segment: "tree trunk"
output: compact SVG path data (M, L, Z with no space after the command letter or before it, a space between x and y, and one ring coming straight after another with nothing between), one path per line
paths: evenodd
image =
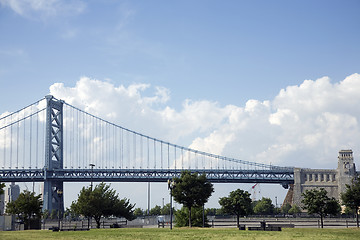
M321 228L323 228L323 215L320 215L321 219Z
M101 215L100 217L94 217L94 218L96 222L96 228L100 228L100 223L101 225L100 221L101 219Z
M356 209L356 218L357 228L359 228L359 218L358 209Z
M189 207L189 227L191 228L192 227L191 224L191 207Z
M239 228L239 215L237 215L237 228Z

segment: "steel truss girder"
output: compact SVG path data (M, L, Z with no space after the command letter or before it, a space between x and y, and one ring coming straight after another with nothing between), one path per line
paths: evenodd
M92 169L56 169L52 170L36 169L31 169L25 170L16 169L12 170L0 170L0 182L30 182L32 181L41 182L45 179L53 181L70 182L89 182L91 181L98 182L166 182L167 180L181 175L181 169ZM290 168L286 169L262 170L224 170L204 169L198 170L194 169L190 170L192 172L205 173L208 180L214 183L266 183L281 184L285 185L294 183L294 170Z

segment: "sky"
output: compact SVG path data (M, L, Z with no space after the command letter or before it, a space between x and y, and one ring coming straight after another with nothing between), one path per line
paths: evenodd
M360 164L359 120L360 86L360 1L217 1L213 0L183 1L118 1L0 0L0 113L15 111L49 94L94 114L127 128L176 144L208 152L250 161L280 165L313 168L337 168L337 152L342 149L354 150L355 163ZM146 208L147 184L134 184L136 191L121 191L127 187L123 184L114 184L121 195L135 201L139 207ZM208 206L218 207L217 200L239 187L245 190L250 190L252 185L218 184ZM261 195L282 201L286 193L279 185L261 185ZM152 204L162 205L162 198L168 198L164 185L154 183ZM71 202L82 185L76 184L66 184L69 191L66 204Z

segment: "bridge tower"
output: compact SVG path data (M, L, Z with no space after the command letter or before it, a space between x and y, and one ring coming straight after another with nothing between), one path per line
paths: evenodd
M50 213L54 210L58 212L62 213L64 208L63 193L63 180L55 180L47 178L48 175L51 175L53 170L59 169L63 169L63 101L56 100L53 96L49 95L45 97L47 102L46 113L46 126L45 149L44 183L43 204L43 210L47 209Z

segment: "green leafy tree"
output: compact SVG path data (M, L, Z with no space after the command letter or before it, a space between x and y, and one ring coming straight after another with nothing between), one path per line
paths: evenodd
M187 208L183 207L179 210L175 211L175 217L176 227L184 227L189 226L189 212ZM191 226L198 227L202 227L203 225L203 208L201 207L193 207L192 211L191 220ZM205 209L204 227L209 227L208 221L207 216L206 218L208 212Z
M0 195L4 194L5 183L0 183Z
M20 193L19 197L14 201L8 203L6 207L6 211L8 214L12 214L17 215L18 219L19 219L24 222L24 228L29 230L30 226L30 219L40 219L42 214L42 208L43 202L41 199L41 194L40 194L36 196L34 192L32 192L25 190L24 192Z
M46 208L43 212L42 216L44 220L48 219L50 215L48 208L47 210Z
M315 189L307 190L302 194L303 198L302 203L304 204L303 209L307 210L309 214L317 214L320 216L321 222L321 228L323 228L323 218L327 216L328 215L336 215L340 213L341 207L340 209L340 205L338 202L335 198L331 198L327 196L327 191L323 188L318 189L320 190Z
M50 214L50 219L52 219L53 220L58 218L58 215L57 210L53 209Z
M90 186L87 188L83 187L78 196L78 200L73 202L70 208L75 212L89 218L94 218L96 222L97 228L100 228L100 221L101 217L107 217L111 216L122 217L126 218L128 220L133 220L135 217L133 213L133 209L135 205L130 204L129 200L125 198L121 200L115 190L110 189L110 185L106 185L105 183L101 183L95 187L93 191Z
M161 210L161 214L164 215L170 215L170 203L166 204ZM173 207L173 212L175 212L174 208Z
M237 216L237 227L239 227L239 220L240 216L246 216L252 213L252 209L251 204L252 201L250 197L251 194L246 191L240 190L242 189L237 189L237 190L230 192L229 196L227 197L223 197L219 199L219 203L222 207L223 212Z
M218 209L214 208L208 208L207 211L208 215L211 216L215 216L216 214L216 210Z
M215 214L216 216L220 216L225 214L222 208L218 208L217 210L216 208L216 213Z
M345 207L344 212L342 212L346 215L355 215L356 214L354 209L348 208L350 207Z
M191 207L202 207L208 200L211 195L214 191L212 183L209 182L204 174L200 175L197 173L192 173L189 171L182 171L180 178L174 178L174 182L175 182L174 186L171 191L175 201L183 205L188 208L189 214L189 227L191 227Z
M292 204L287 203L285 204L281 207L281 213L285 214L289 214L288 213L292 206L290 205Z
M299 213L301 213L301 208L295 204L294 203L288 211L288 214L295 215Z
M144 211L140 208L135 208L134 212L134 216L139 217L139 216L143 216L144 215Z
M253 210L255 214L262 215L272 215L274 212L274 205L273 205L271 200L272 199L263 197L262 199L257 202Z
M358 213L360 209L360 176L353 178L351 185L346 185L346 190L341 195L341 199L343 203L346 207L351 209L355 212L356 216L357 227L359 228L359 213Z
M154 208L150 209L149 214L150 215L154 216L158 215L161 215L161 210L163 209L159 206L157 204Z

